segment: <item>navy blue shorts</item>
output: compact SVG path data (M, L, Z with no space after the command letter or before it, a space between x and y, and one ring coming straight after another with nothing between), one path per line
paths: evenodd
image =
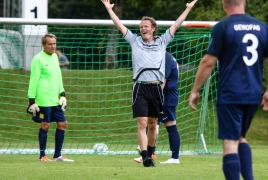
M163 114L160 115L158 121L162 123L166 123L167 122L176 120L176 117L175 106L165 106L167 107L163 107Z
M259 105L227 105L223 104L225 105L217 105L218 126L218 138L221 139L235 140L239 140L241 136L245 137L255 113L257 110Z
M40 107L39 105L40 111L36 113L36 116L34 116L33 115L32 120L38 123L45 122L49 123L52 122L62 122L66 121L66 119L63 112L61 108L61 106L44 107Z
M135 83L133 87L132 98L132 102L133 118L140 117L151 117L158 118L162 110L163 100L163 92L160 84L143 84Z

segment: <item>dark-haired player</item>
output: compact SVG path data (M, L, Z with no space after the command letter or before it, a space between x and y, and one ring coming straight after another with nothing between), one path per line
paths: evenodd
M218 138L223 140L223 172L227 180L239 180L241 174L244 179L253 180L252 161L252 156L251 149L246 139L246 134L256 111L260 103L262 91L262 83L263 61L267 56L268 50L268 33L267 26L260 21L246 14L244 9L246 4L245 0L222 0L223 8L228 17L217 23L213 29L210 44L207 53L201 61L197 72L193 88L189 98L189 104L192 109L196 110L195 104L197 104L199 96L199 91L202 86L211 73L218 59L219 82L217 96L217 104L218 126L219 130L218 134Z

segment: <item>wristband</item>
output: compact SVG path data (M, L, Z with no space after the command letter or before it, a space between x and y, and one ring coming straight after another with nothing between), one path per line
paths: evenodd
M29 98L29 103L30 105L35 104L35 98Z
M63 92L59 95L65 97L65 92Z

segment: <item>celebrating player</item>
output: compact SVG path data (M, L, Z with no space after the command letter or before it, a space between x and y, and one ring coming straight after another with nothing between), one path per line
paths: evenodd
M143 17L140 24L140 30L141 36L139 36L134 34L122 24L120 20L113 11L114 4L110 4L110 0L101 0L105 6L111 18L115 25L121 32L126 40L131 45L132 51L133 76L134 84L133 86L132 101L133 118L137 118L138 124L138 142L141 149L141 153L143 161L143 165L146 167L154 167L155 165L153 159L151 158L156 136L156 126L158 117L162 109L163 99L161 83L164 83L165 69L165 57L166 47L173 38L175 33L187 16L191 9L198 0L195 0L186 4L186 9L170 28L161 36L156 36L157 29L157 25L153 17ZM148 124L148 132L146 135L146 127Z
M39 160L46 162L51 161L45 154L47 139L47 134L50 126L50 122L57 122L57 128L55 134L55 144L54 161L60 161L73 162L73 160L67 158L61 155L62 146L64 141L64 136L67 125L67 122L63 112L65 110L67 103L63 86L62 76L61 71L59 65L57 54L55 53L56 47L56 36L52 34L47 34L42 37L41 41L42 41L43 50L33 57L31 64L31 71L29 87L28 92L29 101L29 105L27 109L27 112L33 115L32 120L38 123L40 123L40 127L38 137L39 141L40 155Z
M241 171L243 178L253 180L252 161L252 156L251 149L246 139L246 134L250 126L251 122L261 100L262 84L263 58L267 57L268 51L268 30L266 25L260 21L250 16L245 14L245 0L222 0L223 8L228 17L216 24L212 31L211 40L207 53L200 62L193 87L189 99L189 106L194 110L196 110L195 104L197 104L199 96L199 91L202 86L211 73L218 59L219 83L217 95L217 104L218 126L219 130L218 134L218 138L223 140L223 172L227 180L239 180Z
M141 149L141 153L143 160L143 165L146 167L154 167L155 165L153 160L151 157L156 135L156 126L158 117L162 109L163 99L161 83L164 83L165 67L165 52L167 46L173 38L175 33L187 16L191 9L198 0L195 0L186 4L186 9L170 28L161 36L156 36L157 30L157 25L154 18L146 16L142 18L140 25L140 32L141 36L134 34L122 24L120 20L113 11L114 4L110 4L110 0L101 0L105 6L111 18L115 25L121 32L126 40L130 43L132 50L133 78L134 82L133 89L132 100L133 118L137 118L138 124L138 142ZM148 124L148 132L146 135L146 127Z
M158 117L162 110L163 98L161 85L164 81L165 71L165 57L166 47L173 38L175 33L187 16L191 9L198 0L195 0L186 4L186 9L170 28L161 36L156 36L157 29L157 25L154 18L146 16L142 18L140 25L140 30L141 36L135 35L121 23L120 19L115 14L112 9L115 4L110 4L110 0L101 0L105 6L111 18L115 25L121 32L126 40L131 45L132 51L133 76L134 84L133 86L132 101L133 118L137 118L138 124L138 142L141 149L141 153L143 161L143 165L146 167L154 167L155 165L153 159L151 158L156 136L156 126ZM146 127L148 124L148 132L146 135Z
M178 104L178 88L179 72L178 64L175 59L170 53L166 52L165 61L165 84L163 84L164 88L163 90L164 98L163 110L163 114L160 115L158 121L164 124L168 133L169 142L170 146L170 150L172 151L172 155L171 158L166 161L162 162L159 163L162 164L178 164L180 163L179 158L180 138L178 130L176 124L176 113L175 108ZM142 158L134 158L134 161L139 163L142 162ZM158 126L159 128L159 124L158 122Z

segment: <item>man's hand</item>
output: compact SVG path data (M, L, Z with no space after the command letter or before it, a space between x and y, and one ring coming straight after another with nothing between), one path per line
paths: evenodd
M194 106L198 103L199 96L199 92L197 92L197 93L192 91L189 97L189 105L192 110L196 110L198 109Z
M62 110L65 111L67 106L67 99L63 96L61 96L59 100L59 105L60 105Z
M266 111L268 111L268 90L265 90L267 91L263 94L261 104L263 106L263 110Z
M114 6L114 4L110 4L110 0L101 0L102 2L105 6L107 10L110 9L112 9Z
M36 105L38 104L33 103L35 104L29 104L28 108L27 109L27 113L32 114L34 116L36 116L36 112L39 112L40 110L38 106Z
M198 0L195 0L190 3L187 3L186 6L188 8L192 8L197 1Z

